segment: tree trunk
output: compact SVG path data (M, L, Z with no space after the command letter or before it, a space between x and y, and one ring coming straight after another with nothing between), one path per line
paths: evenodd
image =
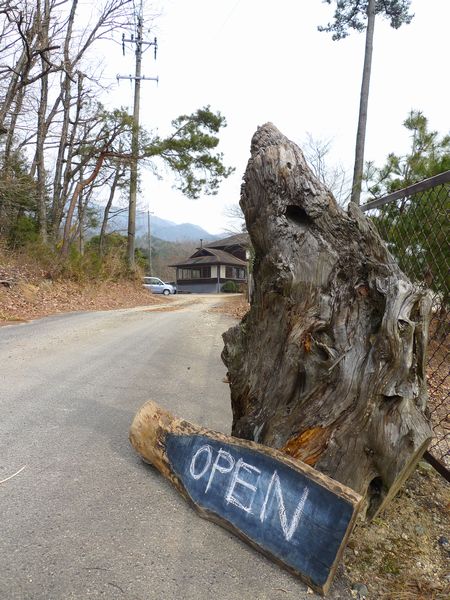
M115 195L116 190L120 179L123 175L123 172L120 164L118 164L115 171L113 181L110 188L110 192L106 206L105 206L99 238L99 251L101 256L105 255L104 254L105 246L105 239L108 222L109 218L109 214Z
M14 65L12 71L12 75L9 80L8 86L0 104L0 127L4 126L11 108L21 87L25 87L20 83L26 80L33 65L29 59L29 55L26 48L24 47L18 60ZM34 17L33 24L30 28L29 33L29 41L34 43L36 17Z
M48 74L42 76L40 83L41 89L38 110L38 117L35 154L36 158L37 184L37 208L40 240L45 244L47 243L47 174L45 166L45 156L44 147L46 136L46 117L48 102L49 87ZM44 9L41 20L39 34L40 45L43 49L48 46L49 40L50 12L49 0L44 0ZM46 67L46 52L41 53L41 65L43 74Z
M78 183L76 184L73 195L70 201L67 213L63 235L63 241L61 251L62 256L67 256L69 248L72 223L73 216L78 199L84 188L94 182L99 173L107 154L106 152L102 152L98 158L92 174L85 180L80 179Z
M64 171L62 175L61 198L68 198L68 192L72 179L76 176L77 172L83 170L87 160L87 157L78 156L78 164L74 166L74 155L79 152L83 141L89 139L89 131L91 123L82 120L82 116L84 89L84 74L79 71L77 73L77 94L74 113L70 120L68 134Z
M373 226L352 202L347 213L338 207L331 193L313 176L300 150L270 123L257 130L252 140L251 157L245 175L241 203L255 253L254 270L255 287L250 310L242 322L225 333L223 359L228 368L233 412L232 434L276 448L311 465L366 497L369 517L373 516L397 491L425 450L431 438L431 431L425 411L427 401L425 361L431 300L425 289L413 285L401 271Z
M72 75L67 72L64 75L64 90L62 98L63 110L63 116L62 120L58 151L55 163L55 169L53 181L52 216L52 236L55 242L58 238L59 227L64 209L66 199L62 193L63 184L62 177L65 159L65 154L68 147L68 134L70 122L70 111L72 98L71 89ZM67 63L64 67L68 70L70 67Z
M83 190L81 190L78 196L78 229L77 233L79 246L78 249L80 255L83 256L84 254L84 223L85 211L88 202L88 198L83 198ZM84 171L85 170L81 169L80 174L80 179L83 180ZM92 193L92 187L91 190Z
M11 110L10 115L10 120L8 128L5 132L7 137L4 141L3 164L3 168L7 171L10 165L11 157L14 148L14 144L16 137L16 125L22 110L23 103L25 96L25 87L21 87L17 93L14 102L14 110Z
M70 116L72 97L72 90L73 74L75 65L70 56L70 43L71 41L78 0L72 0L72 4L66 27L63 54L63 71L61 85L61 96L63 111L58 151L55 163L55 169L53 185L52 212L52 234L55 241L58 239L59 228L63 213L66 199L63 195L63 187L62 176L66 151L69 146L68 139L70 120Z
M367 10L367 24L364 63L360 99L360 103L358 125L355 152L355 159L351 198L351 201L359 206L364 164L364 154L369 92L372 59L375 16L376 0L369 0Z
M38 112L38 123L36 141L36 150L35 154L36 160L37 184L37 208L39 227L39 233L40 239L45 245L47 242L47 187L47 174L45 166L45 154L44 150L45 136L45 120L48 97L48 76L46 75L41 80L41 95Z

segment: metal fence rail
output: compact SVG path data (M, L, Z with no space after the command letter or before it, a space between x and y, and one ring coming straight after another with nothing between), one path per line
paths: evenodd
M450 284L449 280L450 258L449 234L450 198L450 170L446 172L365 204L360 208L371 217L391 252L396 258L401 268L411 280L420 283L430 289L433 295L433 307L430 329L427 372L429 395L429 407L434 435L429 451L439 470L448 479L450 475L450 376L449 372L450 344Z

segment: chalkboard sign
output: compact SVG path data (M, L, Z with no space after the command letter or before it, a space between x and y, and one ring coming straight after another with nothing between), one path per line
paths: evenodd
M132 422L129 435L131 444L144 460L152 464L189 500L200 515L227 528L302 579L318 592L326 593L330 586L362 498L355 492L299 461L295 460L276 450L251 441L235 438L203 428L176 417L152 401L148 401L139 410Z
M215 516L266 554L281 562L319 591L324 592L329 586L347 535L355 515L357 502L349 496L334 491L322 481L329 479L319 474L313 477L300 467L296 468L291 461L284 461L261 451L237 443L230 443L203 435L190 434L182 435L168 433L165 441L166 454L170 467L195 505Z

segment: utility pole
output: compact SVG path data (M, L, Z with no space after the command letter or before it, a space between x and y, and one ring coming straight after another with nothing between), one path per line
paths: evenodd
M137 19L136 38L132 35L130 39L126 39L124 33L122 37L122 44L124 54L125 52L125 42L129 42L135 45L135 75L123 76L117 75L117 80L124 79L134 80L134 103L133 116L132 139L131 146L132 154L130 174L130 189L127 245L127 260L130 270L134 270L135 264L135 244L137 193L138 171L139 141L140 92L140 86L141 80L152 80L158 82L158 78L142 76L141 71L143 49L154 45L154 56L156 60L157 44L156 36L152 42L147 42L143 40L143 0L141 0Z
M151 239L151 220L150 215L154 213L149 210L147 211L148 223L147 221L148 230L148 245L149 265L149 276L152 276L152 260Z

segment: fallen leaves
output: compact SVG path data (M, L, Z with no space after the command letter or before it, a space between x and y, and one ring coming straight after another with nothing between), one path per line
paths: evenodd
M449 484L426 463L420 463L419 467L397 496L381 515L369 523L358 523L351 537L345 552L344 567L347 578L352 582L363 581L367 586L370 593L368 597L389 600L442 600L449 597L450 585L448 578L448 550L437 542L448 530L448 516L446 509L449 490Z
M243 318L248 311L250 306L246 298L243 294L232 295L228 296L224 294L221 298L224 301L218 306L211 308L210 311L217 312L228 315L240 320Z
M91 310L106 310L139 306L160 304L166 300L151 294L137 282L126 280L122 281L81 283L68 281L57 281L51 282L44 280L31 283L23 280L19 280L9 287L0 286L0 324L6 324L11 322L24 321L64 312Z

